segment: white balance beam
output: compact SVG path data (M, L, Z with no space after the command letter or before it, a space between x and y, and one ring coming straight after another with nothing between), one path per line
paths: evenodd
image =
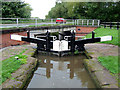
M24 36L23 36L15 34L11 34L11 37L9 37L13 40L15 40L22 41L22 37L26 37Z
M102 37L101 38L101 42L104 41L111 41L112 40L112 36L104 36Z

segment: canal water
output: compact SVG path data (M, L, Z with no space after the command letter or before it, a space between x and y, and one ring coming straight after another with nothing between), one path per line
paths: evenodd
M90 77L83 64L83 59L87 58L83 55L67 56L61 57L45 55L40 55L40 54L35 57L39 60L39 65L36 71L35 71L33 76L27 88L95 88L95 86Z

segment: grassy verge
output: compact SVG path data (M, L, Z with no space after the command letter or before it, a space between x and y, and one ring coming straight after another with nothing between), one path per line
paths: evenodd
M119 70L120 72L120 67L118 63L118 56L100 56L102 57L98 57L98 61L108 70L110 71L110 74L116 78L116 81L117 79L120 84L119 76L120 74Z
M2 72L2 82L0 84L4 82L6 80L10 78L12 73L16 71L21 65L27 63L27 56L25 55L21 55L28 49L23 50L20 54L16 55L15 55L9 58L2 61L2 70L1 68ZM14 57L18 57L19 59L18 60Z
M116 74L114 73L118 73L118 56L101 56L103 57L98 57L98 61L105 67L107 68L105 69L108 69L111 73Z
M118 34L119 30L115 29L103 28L97 28L95 31L95 37L99 37L104 36L111 35L113 39L111 40L113 41L106 41L100 42L98 43L103 43L116 45L120 46L120 43L118 41ZM86 34L86 38L91 38L92 36L92 34L88 34L87 36Z

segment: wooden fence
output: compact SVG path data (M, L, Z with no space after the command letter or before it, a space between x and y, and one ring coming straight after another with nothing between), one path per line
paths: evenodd
M109 27L110 29L115 28L118 30L119 30L120 22L101 22L101 24L100 25L105 27L103 28Z

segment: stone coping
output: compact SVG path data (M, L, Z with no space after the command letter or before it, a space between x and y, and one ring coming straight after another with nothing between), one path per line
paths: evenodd
M0 87L5 88L23 88L26 84L31 76L32 76L32 72L33 72L37 65L37 59L33 58L32 55L33 55L35 50L32 48L31 47L33 46L29 45L23 45L19 46L13 46L9 47L6 49L2 50L3 55L1 56L4 57L5 57L5 53L7 55L7 59L8 58L16 54L18 54L25 49L27 49L23 55L27 55L28 56L27 61L27 63L22 65L21 66L18 70L11 74L11 78L6 80L3 84L2 82L2 86L0 86ZM8 53L11 52L13 53Z
M119 52L118 53L118 49L119 47L114 45L106 44L100 44L94 43L96 44L89 44L85 45L86 51L87 51L86 54L89 58L84 60L84 64L90 75L93 80L98 88L118 88L118 80L116 80L116 78L110 74L110 72L104 67L99 63L101 62L98 62L97 57L102 56L117 56Z

